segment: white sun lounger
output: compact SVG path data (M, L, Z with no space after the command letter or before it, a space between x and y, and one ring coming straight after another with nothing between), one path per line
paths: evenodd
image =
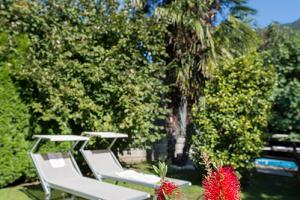
M34 153L38 146L41 140L56 141L54 142L71 141L75 142L73 148L81 141L88 141L88 137L69 135L36 135L33 137L38 139L31 151L30 155L36 168L39 177L43 188L45 192L45 199L50 200L51 193L51 189L57 189L71 194L71 195L93 200L140 200L147 199L151 196L146 193L98 181L94 179L83 177L70 151L67 153L45 153L47 154Z
M82 134L90 137L94 137L109 138L114 139L110 145L107 149L103 150L86 150L84 149L88 142L89 141L85 141L81 147L80 150L84 158L91 169L95 177L99 180L106 179L110 179L118 181L129 182L142 185L153 188L158 188L160 185L159 180L160 182L160 177L156 176L156 175L140 173L133 170L129 170L123 169L120 163L115 156L111 150L111 148L115 142L119 138L124 138L129 137L125 134L108 132L85 132ZM182 180L170 178L166 178L173 182L180 187L190 186L191 184L190 182Z

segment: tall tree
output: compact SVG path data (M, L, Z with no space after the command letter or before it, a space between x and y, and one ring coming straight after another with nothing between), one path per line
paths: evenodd
M203 91L206 79L208 79L216 68L219 58L226 56L238 54L230 49L235 46L241 50L249 44L247 40L253 37L253 33L248 26L239 21L256 12L246 6L247 0L176 0L154 1L140 1L136 0L137 4L144 8L148 8L147 4L154 2L159 5L154 14L167 24L169 33L166 37L166 46L168 55L167 62L168 67L165 82L170 88L169 96L171 100L168 106L171 112L167 119L169 133L174 137L177 142L175 149L179 150L174 154L176 160L180 162L185 160L189 145L185 145L183 150L183 144L178 143L179 141L184 142L185 138L191 135L187 132L192 126L190 118L190 111L193 104L202 99L204 95ZM237 36L232 36L233 32ZM230 39L225 37L230 35Z
M288 28L284 28L277 24L273 24L266 29L263 33L264 42L261 49L264 50L266 63L270 63L273 64L276 70L277 78L277 82L273 94L272 117L269 124L270 133L300 134L300 35L298 31Z
M21 64L25 62L29 44L27 36L20 35L10 38L9 34L1 27L0 30L0 117L1 115L0 124L0 188L11 184L27 173L28 167L30 163L27 154L29 148L29 144L27 140L29 133L29 110L25 103L21 99L19 91L21 89L13 83L12 75L15 70L19 68ZM11 51L10 46L15 50Z
M13 32L20 32L28 35L30 42L30 47L28 52L29 62L23 64L21 71L14 76L22 85L23 96L29 103L32 114L32 125L34 133L52 134L67 134L72 133L79 134L85 130L119 131L128 133L130 137L130 145L143 145L154 141L160 137L159 127L153 124L164 112L160 105L162 95L166 88L160 83L165 71L159 66L164 66L164 26L156 23L153 18L141 18L138 12L134 13L132 8L126 5L123 10L118 10L119 4L115 1L95 1L89 0L71 1L67 0L31 1L20 1L1 4L1 19L6 22L5 26Z

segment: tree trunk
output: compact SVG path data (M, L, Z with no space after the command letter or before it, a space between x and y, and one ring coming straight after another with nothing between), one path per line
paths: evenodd
M187 160L188 156L188 149L186 144L187 140L186 138L187 134L188 114L188 103L187 98L183 95L181 95L180 100L178 104L178 108L174 107L173 109L173 113L168 119L167 131L169 134L169 155L171 158L173 163L179 165L184 165Z
M186 137L187 118L187 99L183 94L180 99L180 101L178 111L178 120L179 126L178 126L180 130L176 133L178 133L178 135L176 135L176 141L175 146L174 159L176 163L176 164L183 165L185 164L186 159L186 155L184 147L185 147Z

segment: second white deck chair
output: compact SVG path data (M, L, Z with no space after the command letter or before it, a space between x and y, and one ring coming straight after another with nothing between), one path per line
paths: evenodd
M51 193L51 189L57 189L72 194L72 195L88 199L97 200L140 200L147 199L151 196L146 193L122 187L98 181L94 179L83 177L70 151L67 153L45 153L47 154L33 153L42 139L57 142L68 141L72 141L76 142L74 146L80 141L88 141L87 137L67 135L36 135L33 137L38 139L31 151L30 155L37 170L41 183L46 195L45 199L50 200Z
M88 141L84 142L80 150L84 158L91 169L95 177L99 180L106 179L110 179L118 181L129 182L142 185L153 188L158 188L160 185L159 180L160 182L160 177L156 176L156 175L140 173L133 170L129 170L123 169L120 163L115 156L111 150L111 148L115 142L119 138L124 138L129 137L125 134L116 133L108 132L85 132L82 134L91 137L112 138L113 140L111 144L107 149L103 150L86 150L84 149L88 142ZM190 186L192 184L188 181L180 180L179 179L167 178L169 180L173 182L180 187Z

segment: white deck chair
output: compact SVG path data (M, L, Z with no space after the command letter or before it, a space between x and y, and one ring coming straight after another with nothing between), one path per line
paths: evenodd
M39 177L43 188L45 192L45 199L49 200L51 195L51 189L57 189L69 193L74 196L95 200L140 200L147 199L151 196L146 193L98 181L94 179L83 177L70 151L67 153L48 153L44 154L34 153L39 144L42 139L52 141L74 141L73 149L79 141L88 141L88 137L68 135L36 135L33 137L38 139L31 151L30 155L36 168Z
M153 188L157 188L160 186L159 182L161 178L155 175L140 173L133 170L129 170L123 169L120 163L115 156L111 150L111 148L115 142L119 138L124 138L129 137L125 134L116 133L108 132L85 132L82 134L91 137L112 138L113 140L109 147L104 150L86 150L84 149L88 142L89 141L85 141L81 147L80 150L84 158L91 169L95 177L99 180L106 179L110 179L118 181L129 182L142 185ZM166 178L173 182L180 187L191 186L191 182L172 178Z

